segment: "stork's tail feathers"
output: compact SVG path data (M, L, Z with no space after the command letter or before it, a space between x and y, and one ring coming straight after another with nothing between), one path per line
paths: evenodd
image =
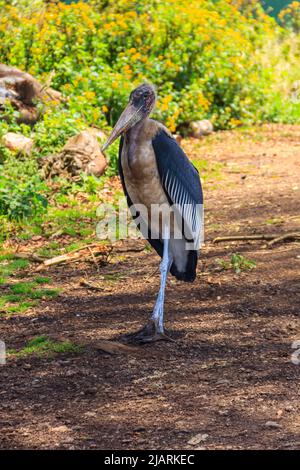
M177 279L181 281L188 282L192 282L195 280L196 276L196 270L198 258L198 252L195 250L191 250L188 254L188 258L186 267L184 271L179 271L176 266L175 262L173 262L170 269L170 273Z

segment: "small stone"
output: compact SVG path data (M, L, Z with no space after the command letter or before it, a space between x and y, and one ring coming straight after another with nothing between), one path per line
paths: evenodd
M90 411L85 413L84 412L84 416L89 417L96 417L97 415L97 413L95 412Z
M197 445L201 443L202 442L206 441L208 437L208 434L198 434L196 435L188 441L188 444L191 445Z
M285 407L285 411L290 412L294 411L294 407L292 405L288 405Z
M197 138L201 138L202 136L206 136L212 133L213 131L213 127L212 123L208 120L201 120L199 121L194 121L190 123L190 128L192 132L192 137Z
M3 136L2 139L3 144L10 150L15 151L26 153L26 154L30 156L33 145L33 140L22 135L23 134L12 133L14 132L9 132Z
M282 427L283 426L278 423L274 421L268 421L265 423L265 427L277 429L281 429Z
M134 431L140 433L138 432L143 432L147 429L145 427L139 426L140 427L136 427L134 430Z
M178 134L174 134L173 136L177 142L179 144L180 144L182 140L182 136Z
M69 430L69 428L67 426L63 425L55 427L54 426L51 430L51 431L56 432L62 433L70 431Z
M84 391L84 395L95 395L97 393L97 389L95 388L89 388L85 390Z
M231 382L227 379L220 379L215 383L219 385L220 384L228 384Z
M222 416L228 416L229 415L229 411L227 410L222 410L218 411L218 414Z

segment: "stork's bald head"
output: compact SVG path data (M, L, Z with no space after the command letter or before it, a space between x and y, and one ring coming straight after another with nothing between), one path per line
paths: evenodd
M156 93L154 87L151 85L146 83L139 86L131 92L129 99L129 103L119 118L112 131L108 139L102 148L103 151L111 145L120 135L125 133L140 121L146 118L151 112L155 105L156 99Z
M156 99L156 93L154 87L149 84L145 83L140 85L135 89L131 92L129 102L137 109L141 109L143 114L146 115L150 114L155 105Z

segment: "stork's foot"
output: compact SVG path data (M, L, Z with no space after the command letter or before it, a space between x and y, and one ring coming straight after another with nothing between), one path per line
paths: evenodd
M163 333L159 332L156 324L153 320L149 320L149 322L141 329L134 333L126 335L125 340L129 343L140 344L144 344L163 340L166 341L174 342L176 341Z

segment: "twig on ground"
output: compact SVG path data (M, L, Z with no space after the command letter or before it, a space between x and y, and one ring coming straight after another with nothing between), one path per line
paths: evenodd
M237 235L218 237L213 240L213 243L218 243L228 241L234 241L253 240L271 240L279 235L265 234L258 234L256 235Z
M159 267L158 267L156 268L155 269L155 270L151 272L148 276L145 277L145 281L147 281L151 278L157 273L158 273L159 269Z
M283 241L300 241L300 232L293 232L295 233L290 233L284 234L275 238L271 241L268 243L268 247L272 247L274 244L279 243Z
M45 261L45 258L42 257L37 255L34 253L27 253L19 252L13 254L14 258L19 259L25 259L33 262L37 262L40 263Z
M39 265L36 269L37 272L47 267L54 265L65 263L69 263L86 260L92 257L93 263L94 261L98 267L98 261L96 257L102 255L103 257L102 261L106 261L112 249L112 247L105 246L101 245L93 244L91 245L87 245L78 249L73 250L66 254L61 255L54 257L50 259L43 260L42 264ZM88 253L82 253L83 250L88 250ZM90 249L94 245L95 250Z
M130 252L141 252L145 250L146 246L147 245L142 245L144 246L136 247L121 247L113 246L113 251L117 253Z
M80 285L89 289L99 291L103 291L103 288L100 287L93 284L85 279L83 279L80 281Z
M270 240L266 246L271 247L275 244L284 241L296 241L300 240L300 232L292 232L294 233L278 234L268 234L246 235L234 235L230 236L218 237L213 240L213 243L217 243L229 241L233 241L254 240Z
M91 255L93 261L96 267L97 272L99 275L99 266L95 256L93 252L89 246L88 249Z

